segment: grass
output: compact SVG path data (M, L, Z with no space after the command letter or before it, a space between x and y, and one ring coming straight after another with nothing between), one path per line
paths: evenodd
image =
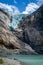
M3 64L4 63L3 59L0 59L0 64Z

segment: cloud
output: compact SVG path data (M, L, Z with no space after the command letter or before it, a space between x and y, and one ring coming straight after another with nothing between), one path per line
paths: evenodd
M18 7L6 4L2 3L0 3L0 8L3 8L5 11L13 13L12 12L15 14L30 14L37 10L39 8L38 4L32 3L28 4L27 5L24 11L22 12L19 11ZM23 4L25 4L24 1ZM38 3L38 1L36 2ZM15 0L15 1L16 1L17 0ZM40 0L40 1L41 1L42 0Z
M14 3L17 4L17 2L18 1L14 0Z
M16 15L16 13L20 13L19 9L15 6L10 5L6 4L0 3L0 8L2 8L7 11L10 12L14 12Z
M31 3L27 5L25 9L26 10L21 13L25 14L30 14L37 10L39 7L38 5L34 3Z
M43 4L43 0L37 0L37 4L40 5L42 5Z

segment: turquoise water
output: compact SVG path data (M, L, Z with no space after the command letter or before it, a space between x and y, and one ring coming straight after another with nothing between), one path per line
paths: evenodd
M25 64L28 65L43 65L43 55L13 55L8 57L11 59L15 59L14 58L18 60L19 61L27 63Z

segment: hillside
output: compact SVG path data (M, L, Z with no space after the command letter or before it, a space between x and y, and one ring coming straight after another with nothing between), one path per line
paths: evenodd
M19 27L22 31L22 34L17 35L19 38L20 39L24 42L31 46L33 50L34 49L37 53L42 54L43 54L43 4L38 10L34 12L30 15L28 15L28 16L23 18L18 26L18 29Z
M9 27L11 21L11 17L8 13L4 12L1 8L0 11L0 51L3 50L1 51L6 50L3 52L8 51L9 48L9 53L11 49L13 52L13 53L17 53L20 54L18 53L27 54L34 54L35 52L36 51L32 50L32 48L28 45L29 48L27 48L25 47L25 43L22 41L17 37L16 38L16 34L15 36L12 31L11 31ZM12 52L11 51L11 53L12 53ZM5 55L5 54L4 53L4 55Z
M1 8L0 10L0 48L5 48L3 47L7 48L4 50L9 49L11 49L8 51L10 52L10 50L14 50L13 51L14 53L23 54L39 54L37 53L42 54L43 54L43 6L41 6L38 10L27 16L22 18L20 21L18 18L19 22L17 29L16 27L12 32L11 27L9 27L9 26L12 21L11 19L12 19L11 15L10 15L2 10ZM16 49L16 53L15 51ZM14 20L14 22L15 22L15 21ZM11 53L12 53L13 52L11 52Z

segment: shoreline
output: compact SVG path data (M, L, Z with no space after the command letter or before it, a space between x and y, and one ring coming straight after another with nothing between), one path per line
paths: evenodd
M4 63L2 64L0 64L1 65L27 65L23 62L21 62L15 59L15 60L7 58L1 57L0 58L1 59L2 59Z

